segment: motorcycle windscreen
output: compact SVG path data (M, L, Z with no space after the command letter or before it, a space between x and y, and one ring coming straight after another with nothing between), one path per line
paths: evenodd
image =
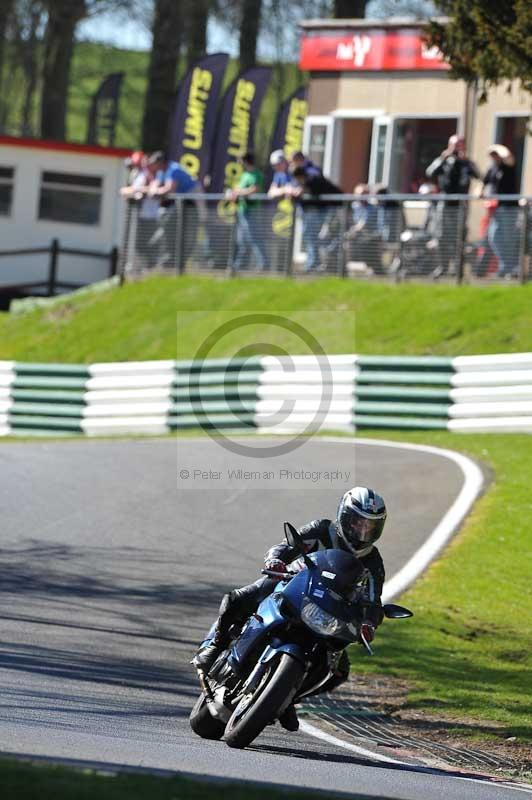
M365 572L365 568L359 559L352 554L336 549L329 550L319 551L312 556L320 572L320 579L323 585L329 588L339 595L348 602L355 600L358 584Z

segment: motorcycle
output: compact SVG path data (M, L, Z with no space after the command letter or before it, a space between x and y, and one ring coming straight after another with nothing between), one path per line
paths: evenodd
M270 724L280 717L289 705L318 692L334 676L335 668L344 648L357 641L372 655L371 646L364 634L363 615L370 577L369 573L355 555L336 549L329 549L306 554L303 541L295 528L286 521L284 528L286 539L290 547L298 553L299 571L282 573L274 590L260 605L241 630L233 631L230 646L219 655L207 674L197 669L201 693L190 715L190 724L193 731L202 738L219 740L223 738L231 748L245 748ZM414 616L410 610L394 604L386 604L383 608L385 618L396 619ZM213 637L214 625L203 644L209 644ZM279 578L279 573L263 570L263 574Z

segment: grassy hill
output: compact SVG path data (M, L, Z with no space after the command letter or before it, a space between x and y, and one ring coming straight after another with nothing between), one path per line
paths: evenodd
M532 327L530 320L532 285L491 287L371 284L331 278L306 282L257 278L228 280L185 276L181 278L156 277L97 293L85 292L57 299L53 305L18 316L0 313L0 359L80 362L191 357L210 333L236 314L265 311L292 319L311 333L328 353L355 352L372 354L435 354L450 355L503 352L532 351ZM281 346L291 353L308 353L308 348L295 334L282 327L258 325L252 330L239 328L215 342L211 356L229 355L252 342L266 343L252 346L259 353Z
M67 134L69 141L84 142L86 138L88 114L92 96L105 76L113 72L125 72L117 126L116 145L138 149L140 141L149 52L120 49L108 45L89 42L79 42L76 46L73 59L67 121ZM274 74L263 104L256 131L256 148L262 160L266 157L278 106L302 81L302 75L295 64L279 64L274 67ZM24 84L21 69L15 66L11 74L12 79L5 89L4 103L9 109L5 132L20 135L20 120L24 94ZM225 87L237 75L238 63L231 59L225 77ZM37 97L33 106L32 123L35 132L38 128L38 106ZM185 65L183 61L179 66L176 81L182 77L185 71Z

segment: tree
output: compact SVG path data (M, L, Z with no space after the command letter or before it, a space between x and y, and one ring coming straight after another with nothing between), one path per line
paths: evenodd
M365 17L366 9L369 0L334 0L333 13L334 18L340 19L351 18L361 18Z
M4 64L7 39L7 32L14 4L14 0L3 0L0 4L0 103L2 98L3 68Z
M143 148L148 151L160 149L165 146L168 133L169 119L175 94L177 66L181 47L181 36L183 13L183 0L155 0L155 6L152 27L152 45L148 73L148 82L145 100L142 135Z
M528 0L443 0L436 0L436 4L450 19L444 24L434 21L429 25L428 42L438 47L451 65L451 76L465 81L471 84L479 80L479 102L486 101L488 89L504 81L518 80L525 91L532 92L532 4Z
M41 137L63 141L66 137L66 114L71 62L74 45L74 37L76 26L87 14L86 0L45 0L48 16L44 40L43 83L41 102Z
M195 61L205 55L207 48L207 30L209 14L211 10L212 6L211 0L188 0L187 7L187 18L188 22L185 33L186 37L186 42L187 64L189 66Z
M13 62L19 65L22 71L24 78L25 89L23 97L19 128L21 135L28 136L35 134L34 105L34 99L39 79L42 50L40 46L40 33L42 29L45 13L43 2L39 0L18 0L12 15Z
M420 19L427 19L437 16L437 11L432 0L370 0L367 6L367 16L371 18L387 18L396 16Z
M258 38L261 24L262 4L262 0L241 0L241 16L239 46L239 57L241 68L244 69L251 67L256 63Z

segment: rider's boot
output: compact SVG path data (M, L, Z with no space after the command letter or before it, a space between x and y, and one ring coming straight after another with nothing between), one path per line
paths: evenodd
M279 717L279 721L282 727L288 731L294 732L299 729L299 722L296 710L294 705L291 703Z
M217 630L213 638L210 643L200 648L193 659L192 662L197 669L201 669L206 675L209 671L218 657L227 646L228 642L228 637L223 635Z

